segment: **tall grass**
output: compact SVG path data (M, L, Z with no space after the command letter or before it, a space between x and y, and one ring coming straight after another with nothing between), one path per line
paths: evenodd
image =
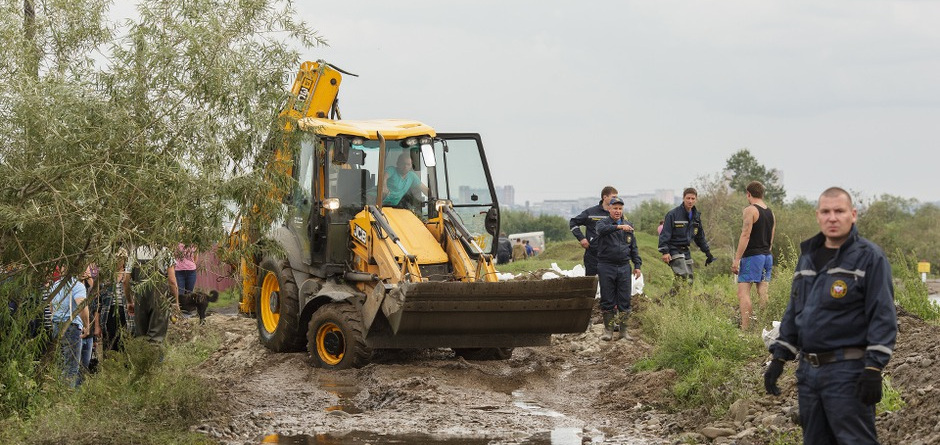
M891 261L894 279L896 284L895 291L895 298L897 305L925 320L937 323L940 319L940 306L930 301L927 287L917 272L917 256L912 254L906 255L900 251L896 251Z
M100 363L99 372L88 377L78 390L70 390L61 385L49 385L50 389L43 395L45 403L34 403L27 416L7 418L0 423L0 443L31 444L58 444L62 443L95 445L126 444L207 444L215 443L204 435L190 431L190 427L206 416L218 402L210 385L190 369L205 359L219 344L219 338L202 335L188 341L169 345L165 350L147 343L140 338L125 342L125 351L111 353Z
M645 335L649 336L655 347L651 356L638 362L636 366L639 370L674 368L679 377L672 390L680 407L708 406L716 413L725 411L734 400L748 396L755 376L746 375L742 365L763 353L763 344L757 336L744 334L738 328L733 305L729 304L727 294L728 282L716 284L708 283L706 291L700 286L685 287L676 295L658 300L652 299L637 315L641 321Z

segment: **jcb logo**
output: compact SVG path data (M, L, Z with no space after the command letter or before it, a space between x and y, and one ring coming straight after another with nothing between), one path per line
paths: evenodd
M363 228L356 224L353 231L354 239L363 245L367 245L368 236L367 232Z

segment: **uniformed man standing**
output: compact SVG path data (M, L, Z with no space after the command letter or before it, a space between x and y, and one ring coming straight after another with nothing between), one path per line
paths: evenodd
M618 340L622 338L631 339L627 333L626 321L631 311L631 296L632 278L639 278L641 274L640 269L642 262L638 252L633 225L623 219L623 200L615 196L608 199L609 216L598 221L595 226L597 234L595 241L596 246L598 278L601 296L600 305L604 323L604 333L601 340ZM614 324L618 326L618 332L614 338ZM634 265L631 270L631 260Z
M890 264L879 247L859 235L855 225L857 213L845 189L831 187L819 197L816 214L821 233L803 242L792 285L790 301L781 322L778 338L768 347L774 356L764 375L767 394L780 395L776 382L782 373L785 361L795 359L799 352L801 359L796 373L800 414L804 444L877 444L875 424L875 406L882 398L882 371L892 355L897 333L897 322Z
M597 235L595 228L597 221L609 217L608 204L611 197L616 196L618 192L613 186L605 186L601 192L601 199L598 204L585 210L578 215L569 220L569 226L572 233L578 240L585 251L583 258L586 276L597 276L597 264L596 249L593 242ZM580 226L585 226L585 233L582 233Z
M695 206L697 199L697 191L691 187L685 189L683 193L683 203L666 214L664 219L662 232L660 233L658 249L662 254L663 261L669 264L676 276L683 278L690 282L693 278L693 262L690 250L690 245L693 241L706 256L706 267L716 258L711 254L701 221L701 215Z

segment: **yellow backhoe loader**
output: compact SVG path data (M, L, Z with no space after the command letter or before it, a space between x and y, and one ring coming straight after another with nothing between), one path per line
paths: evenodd
M479 134L438 132L421 122L395 119L360 121L339 119L337 95L343 71L323 61L303 63L284 111L291 118L282 131L291 133L287 145L274 150L273 158L293 160L280 172L292 175L292 190L282 193L288 213L284 221L272 222L255 213L242 228L243 242L266 244L268 254L242 260L242 312L256 316L261 342L272 351L308 351L314 366L337 369L363 366L375 349L424 348L450 348L467 359L507 359L514 347L549 345L551 334L584 332L589 324L597 286L595 277L499 282L494 264L495 235L499 233L499 207Z

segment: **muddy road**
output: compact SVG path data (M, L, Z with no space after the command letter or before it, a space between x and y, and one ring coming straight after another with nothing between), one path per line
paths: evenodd
M670 410L668 389L676 380L674 371L635 372L630 365L650 352L652 347L639 338L639 329L631 327L634 341L601 342L601 324L595 324L584 334L554 335L551 347L517 348L511 359L502 361L466 361L446 349L376 353L372 364L361 369L326 371L308 366L305 354L273 354L258 343L255 320L233 315L212 314L201 327L192 318L171 328L184 338L214 332L222 336L224 342L197 371L206 377L221 396L221 406L215 414L195 428L225 444L279 443L284 444L518 444L522 445L714 443L719 444L767 444L784 435L798 439L800 432L796 419L796 389L791 365L781 380L782 397L765 396L756 386L752 397L735 404L723 419L709 419L702 410L681 412ZM878 415L879 436L883 444L940 444L940 372L940 328L901 311L899 315L899 337L895 354L886 371L907 404L899 410ZM748 366L756 376L762 373L763 357Z
M637 357L645 355L650 347L641 341L598 342L601 326L595 324L588 333L555 336L551 347L517 348L511 359L502 361L469 361L456 357L449 349L377 352L372 363L361 369L327 371L307 366L305 354L273 354L258 343L254 320L232 315L216 314L207 318L207 329L223 331L224 343L198 370L216 384L227 409L197 428L227 444L259 444L267 435L280 434L281 443L370 443L418 443L561 444L603 443L610 444L652 444L669 443L660 437L666 418L659 418L647 404L646 394L660 394L671 379L651 372L635 394L611 389L613 383L625 379L628 365ZM336 441L319 441L318 435L327 435Z

